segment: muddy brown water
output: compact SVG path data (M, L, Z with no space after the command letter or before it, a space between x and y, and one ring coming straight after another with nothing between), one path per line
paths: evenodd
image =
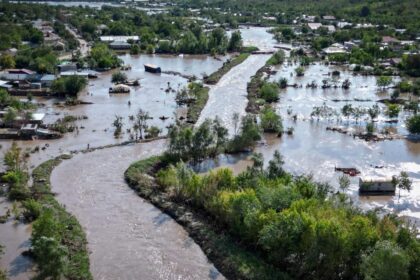
M57 200L66 206L68 210L76 216L86 232L90 250L91 270L95 279L223 279L222 275L208 261L204 254L188 235L185 230L168 216L147 202L137 196L126 184L123 177L124 172L132 162L144 158L161 153L165 146L165 140L95 151L91 153L76 155L73 159L65 161L53 171L51 179L53 191L58 193Z

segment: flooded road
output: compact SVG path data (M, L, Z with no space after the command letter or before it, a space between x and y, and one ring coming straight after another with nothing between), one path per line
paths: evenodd
M245 109L248 103L247 94L247 84L258 69L265 65L266 62L272 55L250 55L247 59L240 64L234 67L220 79L218 83L210 88L208 101L201 114L196 124L198 126L207 119L213 119L217 116L228 130L231 137L234 133L234 123L232 119L233 114L237 113L241 117L246 114ZM267 33L267 28L240 28L244 46L255 46L262 50L267 51L272 50L275 43L271 34Z
M160 140L148 143L101 150L86 154L78 154L73 159L62 162L53 172L51 178L52 190L58 193L57 200L66 206L67 210L75 215L85 230L87 235L91 264L91 270L95 279L224 279L222 275L210 264L204 254L183 229L180 225L149 203L137 196L126 184L123 177L124 172L132 162L144 158L161 153L165 146L165 140Z

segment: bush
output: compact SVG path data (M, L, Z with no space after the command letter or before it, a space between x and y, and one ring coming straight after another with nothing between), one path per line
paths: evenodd
M31 222L32 221L36 220L41 214L42 210L42 206L40 203L33 199L29 199L23 202L23 204L24 209L23 215L27 221Z
M285 58L284 51L282 50L280 50L273 54L273 55L267 62L268 65L278 65L283 63Z
M277 85L278 84L265 82L260 89L260 94L262 99L263 98L266 102L270 102L269 103L278 101L279 97L279 89Z
M408 131L412 134L420 134L420 115L416 115L411 117L406 120L406 126Z
M68 95L70 96L77 97L77 94L86 86L87 82L86 78L74 75L75 76L70 76L62 77L54 81L51 87L51 90L56 93L64 95Z
M123 83L127 81L127 75L124 73L120 71L113 73L112 76L112 83Z
M283 130L282 120L280 116L273 109L269 107L266 107L262 112L260 118L261 116L261 126L264 131L264 132L281 133Z

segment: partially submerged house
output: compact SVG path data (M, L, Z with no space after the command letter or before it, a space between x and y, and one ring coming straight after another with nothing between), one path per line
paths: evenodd
M364 194L394 194L396 189L396 188L391 177L360 177L359 180L359 193Z

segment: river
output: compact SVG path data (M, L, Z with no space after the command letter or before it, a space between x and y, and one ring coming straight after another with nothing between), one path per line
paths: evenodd
M91 153L76 155L73 159L65 161L53 171L51 179L53 191L58 193L57 200L66 206L69 211L75 215L85 230L87 235L91 264L91 271L95 279L223 279L222 275L209 262L199 246L195 244L182 227L165 214L147 202L137 196L124 182L123 174L130 164L137 160L161 153L165 146L165 141L161 140L148 143L100 150Z
M232 119L233 115L238 113L241 118L246 114L245 109L248 103L247 94L247 84L258 69L265 65L266 62L272 55L250 55L247 59L240 64L232 68L229 72L224 75L216 85L210 87L209 98L196 124L197 127L207 119L213 119L217 116L228 130L230 136L234 135L234 123ZM275 42L270 34L266 32L268 28L240 28L243 39L244 46L255 46L264 51L268 51L273 50Z

